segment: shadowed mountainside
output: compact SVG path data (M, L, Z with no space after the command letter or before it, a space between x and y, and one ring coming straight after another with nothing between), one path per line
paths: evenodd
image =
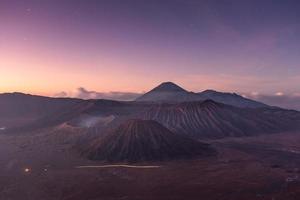
M289 130L294 130L299 127L300 117L300 113L296 111L293 111L276 108L268 108L244 109L223 104L217 103L211 100L207 100L203 102L187 102L175 104L164 104L156 105L151 108L144 114L143 118L158 121L174 132L188 135L199 138L214 138L230 136L247 136L264 133L274 133Z
M59 112L66 110L70 110L74 106L82 102L84 100L69 98L54 98L39 96L20 93L5 93L0 95L0 126L10 127L14 127L21 126L32 123L39 119L53 114Z
M66 107L83 101L83 100L71 98L55 98L33 95L26 94L20 93L5 93L0 95L0 106L1 110L0 117L4 117L27 116L31 115L35 117L37 116L41 116L58 111Z

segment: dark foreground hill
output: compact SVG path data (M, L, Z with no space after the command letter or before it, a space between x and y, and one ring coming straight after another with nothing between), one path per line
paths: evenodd
M166 160L178 158L188 158L200 155L208 155L213 153L212 149L207 145L186 137L173 133L169 130L157 122L152 120L141 120L138 119L134 120L129 120L122 124L115 130L102 139L97 140L92 143L83 151L90 159L97 160L116 161L114 162L123 161L134 162L139 161L143 161Z

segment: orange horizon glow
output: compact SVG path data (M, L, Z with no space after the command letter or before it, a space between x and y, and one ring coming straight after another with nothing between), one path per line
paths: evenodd
M52 96L63 91L70 93L80 87L99 92L108 92L112 91L141 93L148 91L162 82L171 81L190 91L198 92L208 89L212 89L226 92L275 94L282 91L288 94L300 93L299 88L300 82L297 37L296 31L298 30L296 23L286 26L295 19L287 15L285 19L276 15L270 17L266 15L267 25L261 22L260 18L253 22L253 12L241 6L245 22L252 26L251 30L241 24L239 20L231 17L232 12L226 13L221 19L214 15L220 5L213 2L198 2L199 12L183 2L173 2L183 13L179 17L177 12L162 3L153 3L157 6L149 7L146 2L133 6L111 2L92 2L84 4L48 1L42 4L32 2L14 1L0 2L0 92L20 92L48 96ZM208 7L213 8L214 12L209 13Z

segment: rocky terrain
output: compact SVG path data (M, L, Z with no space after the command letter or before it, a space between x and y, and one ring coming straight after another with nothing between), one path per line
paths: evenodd
M188 102L172 104L164 103L166 104L155 105L146 111L143 117L147 119L155 120L161 123L176 133L184 134L198 138L221 138L231 136L235 136L239 137L244 136L249 136L257 134L264 134L280 132L290 130L296 130L299 128L300 116L300 112L274 108L264 108L248 109L235 107L215 102L211 100L207 100L202 102Z

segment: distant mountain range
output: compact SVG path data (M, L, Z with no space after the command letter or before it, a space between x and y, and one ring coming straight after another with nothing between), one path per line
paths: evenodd
M199 93L189 92L171 82L167 82L159 85L139 98L135 101L127 102L108 100L87 100L67 98L54 98L29 95L20 93L0 94L0 133L9 132L21 132L54 127L64 124L78 128L87 129L96 133L104 133L109 129L114 129L127 120L134 119L154 120L160 123L167 128L176 133L198 138L219 138L231 136L247 136L259 134L280 132L285 131L291 131L297 129L300 121L300 112L268 106L262 103L247 99L235 94L218 92L209 90Z
M202 92L196 93L187 91L179 86L171 82L164 82L158 86L141 96L136 99L136 101L141 101L164 102L174 102L197 101L202 101L210 99L217 102L225 104L232 105L238 107L246 107L251 108L268 107L266 104L249 99L243 97L234 93L227 93L219 92L212 90L207 90Z
M91 159L120 162L127 161L131 162L140 161L173 159L207 154L213 151L207 145L197 142L198 139L212 139L228 137L238 137L285 132L299 130L300 126L300 112L269 106L259 102L244 98L236 94L224 93L209 90L199 93L189 92L171 82L165 82L134 101L92 100L87 100L68 98L54 98L23 94L22 93L0 94L0 134L28 134L38 132L42 130L55 130L63 137L77 134L83 137L76 145L82 154Z

